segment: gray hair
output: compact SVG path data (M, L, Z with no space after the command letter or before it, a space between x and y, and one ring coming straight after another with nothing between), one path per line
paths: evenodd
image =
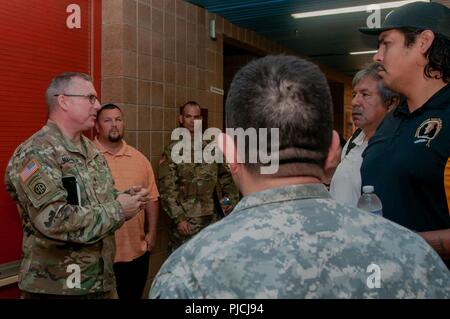
M52 80L46 91L45 95L48 108L49 112L53 110L55 103L57 97L55 95L63 94L65 90L69 87L73 78L80 78L89 82L92 82L92 77L84 73L78 72L67 72L58 75L52 79Z
M385 86L381 78L378 74L378 69L380 65L379 63L372 63L367 66L358 72L357 72L352 81L352 87L354 87L361 81L367 77L369 77L376 81L378 90L380 96L384 106L388 107L392 102L394 98L400 99L400 94L389 89Z

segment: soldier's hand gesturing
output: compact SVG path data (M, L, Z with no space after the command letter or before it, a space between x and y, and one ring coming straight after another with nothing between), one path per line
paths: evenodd
M191 234L191 228L189 222L187 220L183 220L177 224L177 228L178 232L182 235L187 236Z
M147 189L143 189L139 188L139 191L136 192L137 188L135 188L133 194L125 193L118 195L117 199L122 206L124 215L126 220L127 220L135 216L140 210L144 209L149 199L149 193Z

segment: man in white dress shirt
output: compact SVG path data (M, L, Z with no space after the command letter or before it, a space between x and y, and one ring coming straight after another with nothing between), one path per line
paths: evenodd
M399 95L385 87L377 72L378 64L374 63L356 73L352 83L353 88L352 97L352 119L357 129L342 150L340 164L338 165L331 181L330 190L332 196L339 202L355 206L361 194L361 180L360 169L362 162L361 154L367 146L367 142L373 135L387 113L397 106L399 99Z

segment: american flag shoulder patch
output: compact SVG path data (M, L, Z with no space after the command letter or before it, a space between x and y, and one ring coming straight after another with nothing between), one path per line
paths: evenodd
M23 182L24 182L31 176L35 173L39 171L40 167L39 163L34 159L33 159L28 162L19 174L22 181Z

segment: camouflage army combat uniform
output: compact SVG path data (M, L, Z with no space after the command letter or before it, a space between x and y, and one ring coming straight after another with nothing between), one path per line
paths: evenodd
M114 231L123 224L124 217L120 203L115 200L116 193L109 168L104 158L90 140L81 136L82 152L72 142L64 137L55 123L49 120L45 126L17 148L7 167L5 178L6 188L18 205L18 209L22 219L23 231L23 256L19 278L19 286L21 290L33 293L63 295L98 295L115 289L115 280L112 266L115 251L114 240ZM74 176L79 187L67 189L79 193L80 205L69 205L66 201L68 194L62 183L62 177ZM80 269L80 286L75 277Z
M206 229L171 255L162 267L154 280L150 294L151 298L375 298L450 298L450 273L438 255L416 234L381 217L339 204L331 198L322 184L287 186L255 193L244 197L229 216Z
M158 172L158 187L160 194L161 205L163 209L173 221L173 230L170 236L170 246L173 251L175 249L202 229L212 223L218 220L218 216L213 197L213 193L217 186L221 189L223 197L228 197L233 208L239 200L239 194L227 166L220 163L193 163L193 157L191 163L183 163L177 164L172 161L171 156L171 151L173 147L177 142L172 142L165 150L162 156ZM176 226L179 222L184 220L188 220L190 224L192 233L191 236L184 236L178 233ZM202 148L204 149L209 143L203 142Z

